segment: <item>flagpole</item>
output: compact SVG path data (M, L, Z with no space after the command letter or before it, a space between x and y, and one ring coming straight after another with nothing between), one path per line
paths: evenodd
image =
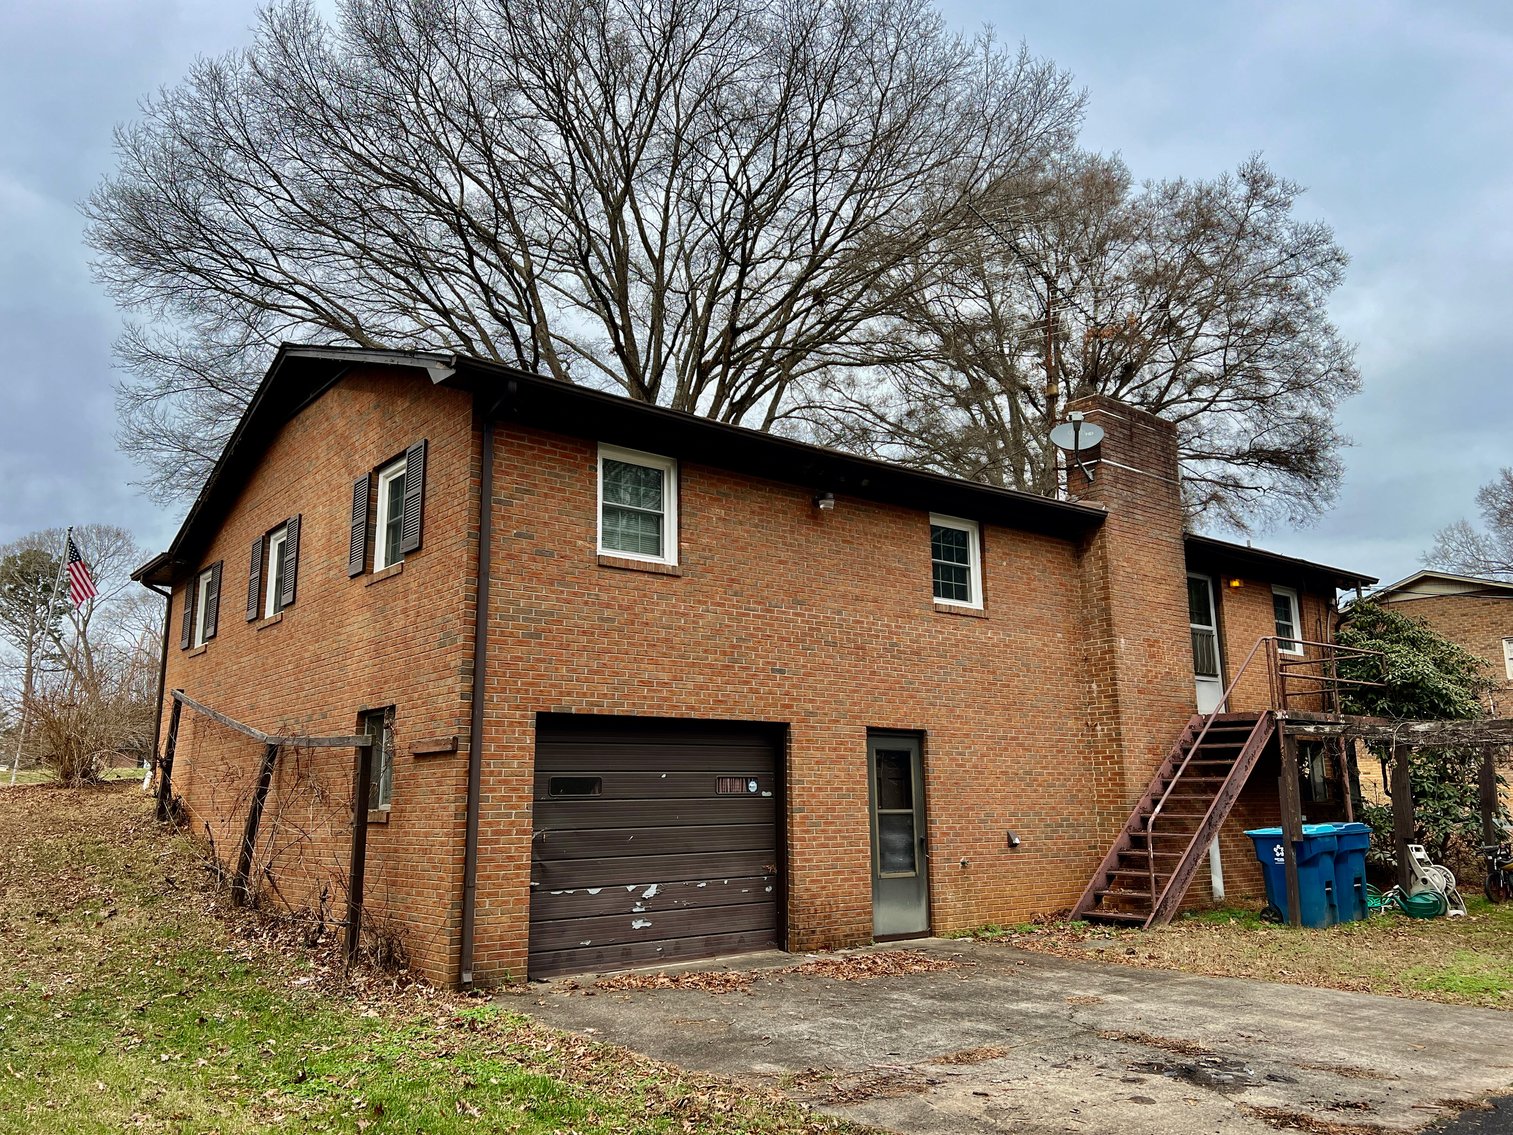
M21 717L18 727L18 739L10 772L9 783L12 787L16 782L20 759L26 734L27 713L32 696L32 689L28 688L22 692ZM69 526L66 530L63 552L58 558L59 566L42 620L43 631L49 626L52 612L61 586L61 582L66 569L68 546L73 528Z

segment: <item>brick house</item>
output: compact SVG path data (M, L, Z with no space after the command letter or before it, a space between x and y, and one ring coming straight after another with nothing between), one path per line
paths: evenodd
M1265 668L1245 659L1269 635L1302 658L1331 635L1337 590L1373 581L1352 573L1183 532L1173 426L1101 396L1078 404L1107 434L1064 502L901 468L450 355L284 346L170 548L137 571L138 579L171 595L165 686L268 733L366 734L375 738L366 856L367 912L422 972L441 983L474 983L777 946L804 950L1016 921L1072 906L1185 726L1234 682L1229 711L1271 707ZM293 748L275 766L256 847L256 887L272 904L329 913L347 878L353 750ZM239 837L257 773L257 746L199 714L185 713L171 782L192 827L226 859ZM1277 817L1275 752L1261 755L1188 901L1256 892L1260 878L1241 828Z
M1370 598L1378 602L1392 605L1401 613L1423 619L1434 631L1488 662L1488 674L1500 687L1493 695L1498 707L1495 717L1513 709L1513 582L1470 577L1425 569L1375 591Z

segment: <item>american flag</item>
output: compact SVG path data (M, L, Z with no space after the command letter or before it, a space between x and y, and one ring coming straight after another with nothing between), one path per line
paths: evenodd
M67 540L66 569L69 581L69 592L75 606L82 605L85 600L93 598L98 594L88 568L71 536Z

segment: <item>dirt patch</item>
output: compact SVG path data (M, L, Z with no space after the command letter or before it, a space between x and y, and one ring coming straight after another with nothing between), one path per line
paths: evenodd
M844 954L816 957L803 963L774 972L778 974L793 973L808 976L819 976L844 981L952 970L971 964L954 959L936 957L919 950L890 950L866 953Z
M1364 1124L1335 1121L1283 1108L1240 1105L1240 1109L1244 1114L1259 1119L1278 1130L1301 1131L1314 1135L1385 1135L1387 1129L1377 1124Z
M1296 1067L1302 1070L1324 1071L1343 1078L1352 1079L1382 1081L1394 1081L1400 1078L1393 1074L1357 1066L1323 1062L1296 1062Z
M601 979L594 982L594 988L610 991L632 991L674 989L691 989L716 994L739 992L750 993L756 974L752 972L730 971L699 971L673 974L627 974ZM574 983L570 988L577 989Z
M1195 1042L1180 1039L1157 1036L1141 1032L1125 1032L1110 1030L1101 1030L1096 1033L1098 1038L1135 1044L1189 1057L1205 1057L1213 1055L1210 1051Z
M846 1104L878 1099L891 1099L923 1094L942 1081L923 1074L911 1067L887 1066L842 1073L831 1069L813 1068L801 1070L788 1080L787 1089L791 1095L820 1106Z
M697 990L719 995L736 992L749 993L757 977L780 981L786 975L794 974L848 981L952 970L973 964L959 960L934 957L919 950L889 950L815 956L802 963L781 968L753 971L720 970L671 973L629 973L596 980L593 984L595 991ZM571 993L581 989L577 982L567 981L556 988Z
M974 1065L1006 1057L1012 1050L1005 1046L987 1045L950 1052L922 1063L937 1065Z

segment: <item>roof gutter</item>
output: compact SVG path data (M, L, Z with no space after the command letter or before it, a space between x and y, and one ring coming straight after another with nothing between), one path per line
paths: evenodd
M482 755L484 732L491 566L492 500L495 447L494 412L497 402L481 418L482 445L479 495L477 572L475 598L474 645L471 684L468 765L461 920L459 950L459 984L464 988L472 988L473 977Z

